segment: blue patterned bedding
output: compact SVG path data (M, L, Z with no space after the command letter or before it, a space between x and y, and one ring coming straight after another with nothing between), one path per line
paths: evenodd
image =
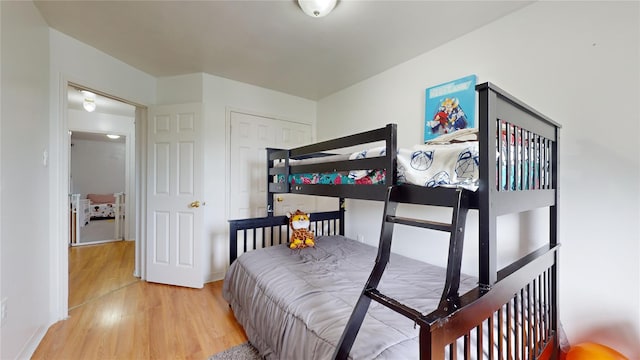
M383 183L385 178L385 170L372 170L365 175L357 179L346 173L326 173L320 174L316 173L298 174L289 175L289 182L292 184L353 184L362 185ZM284 177L279 177L279 182L284 182Z
M397 154L398 182L430 187L444 186L449 187L461 187L475 191L478 187L478 142L472 141L448 144L432 144L416 145L409 149L399 149ZM295 174L289 176L288 182L292 184L352 184L361 185L383 183L386 175L384 170L370 169L366 170L352 170L348 172ZM385 156L385 147L379 147L354 153L349 156L350 160L364 158ZM277 181L281 183L285 181L283 176L278 176ZM290 161L293 165L300 162Z

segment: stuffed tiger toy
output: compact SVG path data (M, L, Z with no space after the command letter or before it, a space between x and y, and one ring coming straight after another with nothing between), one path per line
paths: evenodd
M313 247L315 244L315 238L313 232L309 231L310 223L309 215L297 209L296 212L287 214L292 232L290 239L289 247L292 249L300 249L308 247Z

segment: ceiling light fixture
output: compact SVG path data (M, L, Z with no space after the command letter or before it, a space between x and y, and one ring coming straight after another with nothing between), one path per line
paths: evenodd
M107 134L106 136L111 139L119 139L120 137L120 135L112 134Z
M315 18L324 17L332 11L336 4L338 0L298 0L298 3L301 9L308 15Z
M82 90L83 98L83 107L86 111L91 112L93 112L96 108L95 97L97 96L93 93L85 90Z

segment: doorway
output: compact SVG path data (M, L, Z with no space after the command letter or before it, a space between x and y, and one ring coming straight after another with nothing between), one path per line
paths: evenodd
M127 219L125 210L126 206L126 169L130 162L130 156L127 152L127 139L125 135L83 132L70 130L70 174L69 179L72 216L70 245L77 246L123 240L128 239L124 232Z
M94 256L93 262L98 263L107 252L105 244L117 241L127 244L109 246L132 252L136 247L136 161L135 130L136 106L105 94L99 93L75 84L67 85L67 105L66 110L68 141L67 165L68 172L69 216L69 268L75 267L76 253L83 252L83 257ZM121 281L115 285L103 282L105 278L97 268L82 275L82 281L101 290L96 292L86 291L86 286L79 290L77 276L69 279L69 307L77 306L122 286ZM134 280L134 264L137 253L132 256L126 256L126 264L119 265L128 273L127 281ZM77 295L74 291L83 293Z

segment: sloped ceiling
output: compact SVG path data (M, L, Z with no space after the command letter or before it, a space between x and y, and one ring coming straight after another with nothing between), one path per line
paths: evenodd
M41 1L34 2L49 26L149 74L158 77L204 72L310 99L317 100L419 55L532 3L532 1L339 1L334 11L324 18L312 18L304 14L295 0L255 1Z

